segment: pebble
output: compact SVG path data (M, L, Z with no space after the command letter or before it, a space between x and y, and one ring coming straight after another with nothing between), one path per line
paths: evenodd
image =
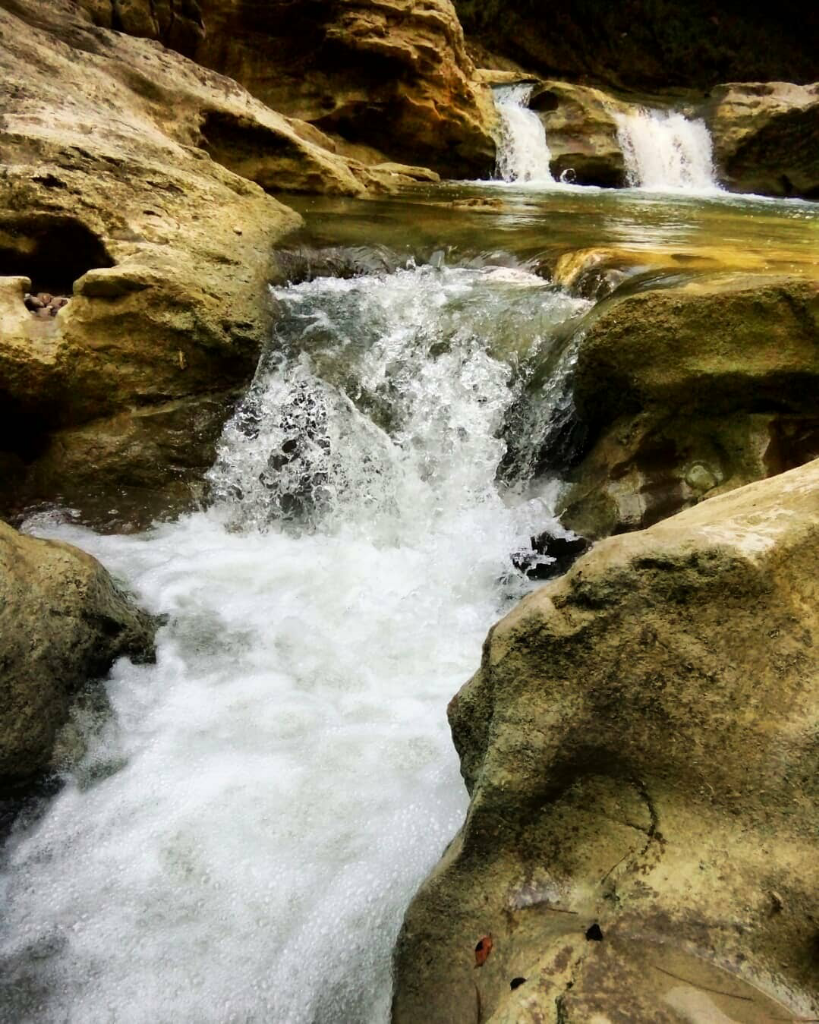
M36 316L43 318L56 316L59 310L65 306L69 301L69 297L65 296L56 296L49 293L42 292L40 293L26 293L24 297L24 301L26 308Z

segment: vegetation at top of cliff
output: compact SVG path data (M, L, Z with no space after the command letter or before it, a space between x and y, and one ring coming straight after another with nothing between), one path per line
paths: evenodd
M768 5L715 3L710 0L628 0L620 4L602 4L594 0L554 0L546 7L537 0L454 0L465 30L491 49L544 74L602 81L632 88L694 87L706 89L719 82L777 80L805 83L819 79L819 7L794 0Z

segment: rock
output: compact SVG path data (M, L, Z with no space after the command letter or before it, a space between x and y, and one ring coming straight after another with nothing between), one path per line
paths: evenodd
M716 86L704 111L714 142L714 151L721 179L734 191L777 196L799 196L810 199L819 196L819 84L801 86L783 82L735 83Z
M89 15L97 26L125 32L132 35L156 40L190 57L205 33L200 6L197 0L79 0L79 4Z
M463 33L451 0L312 0L295 8L292 3L276 2L254 6L250 16L245 5L219 0L202 0L201 9L207 32L195 51L198 62L230 76L271 107L338 137L344 143L375 148L380 153L371 162L393 161L411 165L421 163L443 175L464 179L490 174L495 152L493 133L496 117L488 87L473 80L474 67L466 52Z
M470 44L513 61L539 76L613 86L648 92L673 88L706 89L726 80L811 82L819 79L819 17L798 0L785 0L778 6L756 7L750 17L740 8L722 4L718 9L703 0L682 4L652 0L634 0L626 7L616 4L601 6L597 0L551 0L547 14L538 0L455 0L455 5Z
M531 549L518 552L512 557L513 565L532 579L551 579L565 573L577 559L589 549L590 543L586 538L569 533L562 535L547 530L536 536L531 538Z
M95 559L71 545L24 536L0 522L0 744L0 784L17 783L51 767L52 752L59 729L66 722L72 696L89 681L105 674L116 659L127 655L137 660L151 659L156 622L132 603Z
M489 632L480 669L450 703L449 718L471 800L465 823L409 906L395 953L393 1023L456 1024L479 1019L489 1024L610 1021L768 1020L816 1017L819 970L815 954L819 913L816 843L819 767L815 715L819 692L817 581L819 577L819 461L705 502L647 530L602 541L560 579L533 592ZM493 952L479 972L474 970L474 944L487 933L493 936Z
M229 390L248 381L276 316L267 284L278 275L274 246L301 218L229 167L255 175L267 185L358 193L381 177L302 138L287 119L266 108L235 83L199 67L153 41L93 27L68 0L7 1L0 12L0 71L4 84L0 104L0 319L0 387L3 461L24 467L45 449L53 432L107 420L123 412ZM26 308L24 294L53 297L35 317ZM4 476L0 490L16 489L20 472Z
M192 396L119 412L109 417L54 431L31 457L20 478L14 481L1 512L15 522L36 508L56 503L72 509L81 521L102 532L144 529L157 520L166 520L200 506L209 495L204 475L213 463L222 428L241 393L241 389Z
M615 99L612 95L595 88L552 80L543 82L534 88L530 101L530 108L537 111L545 127L551 158L551 173L557 180L571 172L571 181L584 185L596 185L604 187L621 187L625 185L625 167L623 153L618 139L616 114L628 110L628 105Z
M567 525L589 537L643 527L702 499L803 463L819 454L819 291L816 281L796 277L705 274L678 286L611 297L597 306L582 327L573 387L576 415L587 437L568 479L572 482L560 517Z

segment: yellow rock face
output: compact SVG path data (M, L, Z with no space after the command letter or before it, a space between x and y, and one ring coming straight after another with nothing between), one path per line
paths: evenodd
M647 530L602 541L562 578L532 593L489 632L480 669L451 702L449 716L471 802L465 824L409 908L396 952L395 1023L530 1022L754 1020L816 1016L818 871L815 852L819 769L815 710L819 693L817 590L819 575L819 460L803 467L715 498ZM474 944L487 933L493 936L492 954L478 971L474 966Z

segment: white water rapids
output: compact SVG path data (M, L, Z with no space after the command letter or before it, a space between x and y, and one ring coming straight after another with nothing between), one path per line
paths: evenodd
M91 733L89 752L37 824L11 838L0 878L0 1019L18 1024L373 1024L389 1017L390 953L407 902L459 826L467 802L446 722L446 703L477 666L486 629L526 584L511 571L509 555L550 520L544 502L500 495L494 477L504 450L500 427L517 390L508 365L490 355L525 337L534 348L547 345L554 326L587 308L524 271L423 266L345 280L323 279L275 290L283 312L279 332L244 403L225 431L212 477L215 499L211 508L135 536L105 536L40 518L29 529L78 543L129 582L147 607L170 617L160 632L156 666L117 663L106 686L114 715Z

